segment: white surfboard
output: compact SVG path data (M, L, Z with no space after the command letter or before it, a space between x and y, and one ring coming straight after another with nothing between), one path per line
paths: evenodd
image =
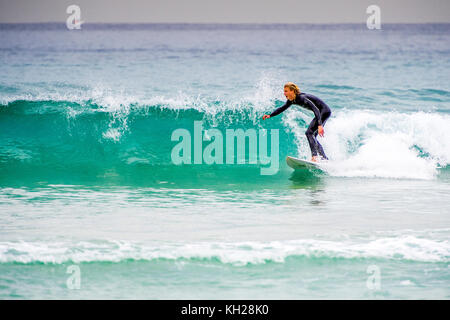
M323 171L324 170L321 166L321 162L315 162L307 160L295 158L296 157L287 156L286 161L289 166L294 169L318 169Z

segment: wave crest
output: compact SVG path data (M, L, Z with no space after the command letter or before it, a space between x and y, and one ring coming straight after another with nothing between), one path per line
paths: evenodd
M299 240L263 242L209 243L175 244L159 246L151 246L135 242L123 241L99 241L71 243L45 242L0 242L0 263L21 263L25 264L38 263L52 264L94 262L119 262L129 260L139 260L150 261L163 259L168 260L213 260L232 265L262 264L270 262L283 263L289 258L298 257L315 258L374 259L402 260L428 262L450 262L450 243L446 240L441 241L419 238L409 235L396 237L384 238L362 242L355 242L347 241L343 242L307 239Z

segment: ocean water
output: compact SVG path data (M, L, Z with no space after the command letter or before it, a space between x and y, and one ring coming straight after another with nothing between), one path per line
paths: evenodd
M188 24L112 25L84 24L81 30L68 31L64 24L1 24L0 33L0 299L427 299L450 299L450 24L384 25L382 30L369 30L363 25L192 25ZM267 130L267 139L278 129L278 153L269 147L280 160L276 174L261 175L262 163L230 164L174 164L171 154L178 141L171 141L174 131L185 128L193 137L195 120L206 129L216 129L225 136L226 129ZM301 90L321 97L334 111L325 126L325 137L319 139L331 160L324 172L302 170L294 172L284 161L287 154L307 159L311 154L304 134L313 113L294 106L278 116L262 122L261 117L286 102L282 92L285 81L297 82ZM257 156L252 148L245 148L245 157Z

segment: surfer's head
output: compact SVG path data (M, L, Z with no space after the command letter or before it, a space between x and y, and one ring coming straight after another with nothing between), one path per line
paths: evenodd
M300 93L300 90L297 85L291 82L287 82L284 86L284 94L288 100L294 100L296 95Z

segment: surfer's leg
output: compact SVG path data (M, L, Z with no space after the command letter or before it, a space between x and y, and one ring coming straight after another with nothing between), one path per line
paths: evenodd
M309 145L311 150L312 157L317 156L317 141L315 137L317 134L318 124L316 118L314 118L311 122L308 128L305 133L308 140Z
M321 157L327 160L328 160L327 156L326 156L322 146L317 139L317 135L318 133L316 130L315 134L317 145L318 152Z
M322 146L317 139L317 137L318 131L316 131L315 130L314 135L317 145L318 152L324 159L328 160L328 157L326 156ZM321 114L322 126L324 126L328 118L330 117L331 113L326 113L322 115Z

